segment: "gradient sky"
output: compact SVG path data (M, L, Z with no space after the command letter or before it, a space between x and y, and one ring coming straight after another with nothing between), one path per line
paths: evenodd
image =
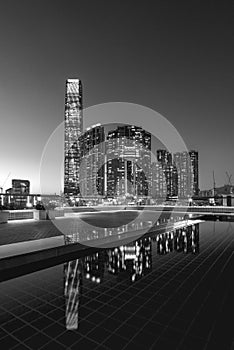
M66 79L76 77L82 79L84 94L83 99L84 107L106 102L120 101L140 104L153 109L168 119L180 133L189 148L198 150L200 158L200 189L211 188L213 184L212 171L215 171L216 183L220 186L227 182L226 171L234 175L233 152L234 140L233 136L234 124L233 112L234 32L234 2L208 1L180 1L170 2L166 0L137 2L133 1L73 1L11 0L0 3L0 101L1 133L0 172L0 187L10 171L11 173L3 189L10 187L12 178L23 178L31 180L31 192L39 192L39 164L44 145L52 132L64 120L64 92Z

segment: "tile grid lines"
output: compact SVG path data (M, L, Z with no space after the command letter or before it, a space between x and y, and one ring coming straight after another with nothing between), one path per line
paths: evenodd
M11 349L19 345L20 342L20 344L26 347L31 350L31 348L26 345L26 344L16 337L11 333L9 333L10 336L15 339L18 343L18 344L17 344L14 346L9 349ZM0 341L4 340L4 338L8 337L6 336L0 339L2 340Z
M101 308L103 307L103 305L107 305L109 303L101 303L104 304L95 310L95 311L89 314L89 315L93 314ZM84 337L85 338L89 339L88 334L92 332L95 328L98 328L96 327L98 326L94 325L97 326L91 329L91 331L87 333ZM105 319L110 318L111 318L111 315L107 317L106 316L106 314L104 314L102 315L106 317ZM55 338L58 343L60 341L56 339L62 335L59 335ZM74 342L73 347L76 344L78 344L80 340L76 342ZM43 349L43 347L50 343L49 341L48 343L44 345L39 349ZM118 309L117 307L116 310L112 313L115 313ZM125 292L126 291L122 292L121 291L120 295ZM98 343L98 348L100 345L100 343ZM168 263L164 263L165 266ZM102 346L103 346L105 347L106 346L102 344ZM172 257L170 260L171 260L174 258ZM114 287L110 289L115 289ZM63 334L64 334L67 332L65 331ZM113 300L115 299L114 297ZM113 318L115 319L114 316ZM112 334L114 333L113 331ZM141 290L142 292L142 289ZM99 324L100 326L100 323Z
M128 342L123 349L136 337L134 335ZM157 314L159 310L159 309L166 304L171 297L169 297L165 303L157 310ZM170 281L170 280L163 286L164 288ZM151 320L154 316L154 315L149 319L147 320ZM138 332L143 329L143 327L139 329ZM211 254L209 254L209 256L207 258L214 252L213 250ZM180 289L181 286L180 286L176 289ZM177 275L181 272L179 272L175 275ZM124 322L126 323L128 320L128 319ZM219 248L217 247L215 250L216 250ZM190 263L188 264L191 264L194 260ZM201 263L199 266L200 266L203 264ZM182 285L184 283L183 281ZM154 294L153 298L155 296ZM148 321L147 323L149 323ZM145 325L144 326L145 328Z
M43 316L45 315L43 314L42 314ZM52 320L53 322L55 321L53 320ZM172 257L171 260L173 259ZM39 310L38 312L40 313ZM163 258L163 257L162 256L162 258ZM161 276L160 275L160 277L161 277ZM114 288L114 287L113 286L113 288ZM105 304L105 303L104 302L104 304Z
M208 335L206 344L205 345L203 350L206 350L209 344L210 338L211 340L211 336L213 333L213 331L217 322L217 320L214 320L213 324ZM223 297L221 306L219 311L220 313L221 309L223 306L227 298L227 294L229 293L226 292L224 297Z
M44 328L43 330L40 330L32 325L32 324L26 321L22 318L23 317L18 317L13 313L11 311L7 311L11 314L16 318L20 320L22 320L23 319L23 322L26 324L16 330L19 330L25 327L25 325L27 325L33 328L37 333L38 331L41 333L47 336L48 338L48 335L44 332L43 331L47 329L49 326ZM30 339L33 336L30 336L24 339L24 341L22 341L16 337L11 333L7 331L6 332L15 339L21 344L29 348L30 349L25 343L25 341ZM46 314L46 317L50 319L52 323L56 323L55 322L59 324L59 322L57 322L53 319L49 317ZM44 314L39 311L37 311L41 316L45 316ZM18 344L14 346L10 349L13 349L18 346ZM0 341L4 339L7 336L5 336L1 338ZM63 344L59 343L59 344L63 346ZM32 310L33 311L34 311L33 307ZM55 339L50 338L53 340ZM45 343L43 346L46 345ZM4 323L5 324L9 322ZM97 343L98 345L100 344L98 343ZM90 323L92 323L91 321Z
M117 327L115 331L115 332L111 333L113 334L116 333L117 330L130 319L130 317L126 319L124 323L121 323L121 326ZM166 282L159 290L156 294L159 294L159 291L165 287L170 281L168 282ZM113 313L109 315L106 319L111 318L111 317ZM186 257L182 260L184 261L189 256L184 256ZM131 318L132 316L136 313L131 313ZM126 302L127 303L123 303L123 305L121 306L123 306L128 303ZM175 276L179 274L181 272L178 272ZM164 274L165 274L169 271L167 270ZM143 304L140 308L141 308L145 305ZM93 330L88 333L88 334L92 332L94 330L92 329ZM142 289L141 289L139 293L142 292ZM75 343L73 344L78 344L79 342ZM102 342L101 344L102 346L104 342ZM152 298L152 297L147 300L147 301ZM156 281L154 279L154 281L152 283ZM111 337L110 335L107 339L110 337ZM148 283L147 288L149 285ZM179 264L181 262L180 260ZM187 264L186 268L188 266ZM137 292L136 296L138 294ZM155 297L155 295L152 296ZM191 262L192 263L194 260ZM174 264L173 267L175 266ZM170 299L169 297L168 300ZM131 299L133 299L132 297ZM214 244L215 246L215 243ZM100 324L99 325L100 327ZM139 333L139 330L138 331ZM127 344L126 345L127 347Z
M232 239L228 245L228 246L225 247L221 254L219 254L215 260L209 267L203 275L202 277L183 302L179 309L176 312L167 326L164 330L163 333L164 333L169 326L170 322L176 318L176 316L180 311L183 307L183 306L194 292L195 290L200 284L204 279L208 273L213 267L220 258L228 249L233 243L233 237ZM210 293L210 290L207 294L207 295L203 301L203 304L201 305L194 318L187 329L183 338L184 339L187 334L188 334L189 330L194 322L197 315L203 306L208 297ZM232 253L227 260L216 278L216 282L222 273L229 260L233 254L234 253ZM225 241L221 241L220 245L224 244L227 242ZM229 241L231 237L227 237L226 240ZM158 342L156 342L152 345L154 345ZM210 257L208 256L206 260ZM183 340L180 342L182 343ZM188 278L190 277L189 275Z
M58 298L57 294L56 294L51 291L50 290L50 294L52 294L56 297L50 301L52 302L47 302L49 305L54 306L52 303L54 300ZM170 260L165 263L158 268L154 269L154 273L155 272L160 269L165 265L168 265L171 259L172 261L173 259L173 255ZM42 298L39 297L34 295L29 292L27 292L28 295L34 297L35 300L41 301ZM12 300L16 300L18 302L23 306L24 305L23 303L18 301L18 299L11 297ZM113 286L108 289L110 290L114 290L116 289L116 285L113 285ZM106 282L102 283L102 286L104 286L110 281L106 281ZM48 291L42 287L37 288L45 291ZM89 291L85 292L87 293L83 293L83 296L87 296L85 295L89 293ZM65 310L61 307L57 306L57 308L61 309L63 311ZM34 287L34 284L32 283L29 284L33 287ZM34 310L32 307L28 306L30 308L33 310ZM124 281L120 283L121 286L121 283L124 284ZM162 261L164 257L165 256L162 256ZM149 276L151 272L146 276ZM125 289L124 293L126 291L126 287ZM4 304L2 306L4 309ZM91 299L95 299L97 298L93 298ZM40 311L36 311L39 312L40 314ZM121 295L121 294L122 293L118 294ZM134 286L129 286L132 287ZM42 315L44 315L43 313Z
M7 332L8 334L16 340L22 345L26 347L31 350L31 348L26 345L25 341L26 341L33 337L32 336L28 336L30 337L24 339L24 341L22 341L16 337L15 338L14 333ZM24 320L25 324L33 328L37 332L39 331L41 333L47 336L48 338L48 335L44 332L43 331L44 329L40 331L38 328L35 327L30 323ZM56 339L52 337L50 341L43 345L43 347L47 344L51 342L51 340L54 340ZM16 347L20 344L16 344L16 345L10 348L11 349L17 348ZM13 316L18 319L22 319L19 317L18 317L12 313ZM57 341L59 344L60 345L64 347L65 346L61 343ZM54 324L54 322L58 323L54 320L52 319L51 320ZM23 326L19 328L19 330L25 327L26 326ZM4 336L0 341L4 339L6 337L8 336ZM48 327L44 328L47 329ZM42 314L43 316L45 315L43 314ZM99 343L96 344L99 345Z
M195 320L197 315L198 315L211 293L211 290L210 290L202 304L198 310L193 320L192 321L184 334L183 338L182 338L180 343L178 346L178 350L182 344L183 344L184 340L192 326ZM216 279L217 282L224 270L227 265L232 258L234 254L234 252L232 252L232 253L228 258L223 266ZM215 319L212 326L210 330L209 337L208 339L207 337L207 342L205 347L204 350L207 348L209 341L210 336L211 338L212 331L214 328L215 324L217 321L217 319ZM223 256L223 253L219 255L219 259L222 254ZM225 295L225 299L227 296L227 292ZM233 243L233 239L232 241L229 246ZM213 263L211 267L215 264L215 262ZM206 274L205 274L203 278L202 279L204 278Z
M170 260L172 260L174 258L172 257ZM186 259L186 255L185 258L183 259ZM180 260L180 262L181 262L181 261ZM166 264L166 263L165 262L165 264ZM93 329L92 330L93 332Z
M7 311L11 314L16 318L21 319L25 322L25 324L33 328L37 331L39 330L21 317L17 317L14 313L8 310L5 311ZM12 337L21 343L19 344L26 345L24 342L22 342L11 333L8 332L9 335L14 336ZM45 315L38 310L36 310L41 316L45 316ZM56 321L52 319L47 315L46 315L52 322L56 322ZM41 299L36 297L32 294L28 293L30 295L39 300ZM31 336L30 336L27 338L23 340L27 340L31 338ZM29 309L30 307L33 312L34 310L35 309L29 306ZM40 332L46 335L48 335L42 331L44 330L40 331ZM163 264L165 265L169 262L167 260L167 262ZM111 289L115 289L114 285ZM173 258L172 256L170 260L174 259ZM63 311L65 311L61 308L58 309L60 309ZM102 303L105 305L108 303ZM3 325L7 323L9 322L5 322ZM23 326L18 329L25 327ZM12 298L13 299L17 300L18 299ZM27 312L24 314L23 314L24 316ZM55 305L50 304L53 306ZM48 328L47 326L45 329ZM99 343L96 344L100 345ZM46 344L42 345L45 346ZM23 302L22 305L24 305ZM65 330L64 334L66 332ZM1 338L4 339L4 338L5 337ZM99 308L100 309L102 306ZM41 289L43 289L42 287ZM120 294L122 294L121 292ZM92 323L91 321L90 323ZM63 345L62 343L61 345ZM16 346L18 346L17 344ZM163 256L162 257L163 259ZM186 259L186 256L185 257Z
M204 274L201 279L192 290L188 295L182 304L176 312L168 324L163 331L164 334L166 330L167 330L171 321L175 319L177 314L180 312L184 305L188 300L195 290L200 284L215 264L229 247L232 243L232 240L229 245L225 249L215 260L209 268ZM197 314L198 314L198 310L194 318L187 329L183 338L184 340L185 336L186 335L187 335L190 328L195 319ZM209 295L209 293L208 293L203 302L203 303L199 309L200 310L207 299ZM153 343L151 348L157 344L158 340L158 339ZM195 269L193 273L197 270ZM184 283L183 281L182 286ZM223 243L222 241L221 244ZM190 277L189 275L188 278ZM179 345L178 348L180 345L179 343ZM182 341L181 342L182 344Z
M37 299L41 300L41 298L29 293L27 293ZM56 297L54 298L57 298L57 294L56 294L51 291L50 290L50 294L52 294ZM102 287L103 286L109 282L110 281L105 281L102 283ZM43 291L47 292L47 289L45 289L42 287L37 288L43 290L41 291L45 290ZM33 288L34 286L34 284L32 282L30 283L27 282L30 287L30 284ZM114 289L115 289L115 285L111 288ZM16 298L11 297L11 298L16 300ZM4 281L3 283L7 282L8 281ZM52 301L55 299L50 300ZM162 257L163 259L163 256ZM124 281L123 282L124 284ZM84 294L85 296L85 293Z
M50 301L52 302L46 302L50 305L54 307L55 306L51 303L59 297L55 294L56 293L50 292L56 297ZM41 301L41 298L34 295L29 292L27 292L28 295L33 297L35 299L39 301ZM19 301L19 300L13 297L9 297L13 300L17 301L20 305L24 306L24 303ZM32 306L28 305L26 306L32 311L36 310ZM3 309L8 312L10 311L5 307L4 308L4 304L0 307ZM56 308L62 310L60 311L64 311L64 308L60 307L61 306L56 306ZM45 314L36 309L38 313L42 316ZM115 286L114 286L110 288L108 289L110 290L115 289ZM21 315L23 316L29 312L30 311L26 311L26 312ZM5 321L7 322L2 323L2 325L3 325L10 321ZM44 288L40 288L38 289L45 290ZM90 303L89 302L85 304L86 306L87 307L88 307L86 304ZM13 311L11 314L14 315ZM121 292L118 296L122 294ZM124 284L124 281L121 283ZM32 286L33 288L33 284L31 284ZM97 298L93 298L91 299L95 299ZM104 305L107 303L103 303ZM167 263L163 264L166 265ZM11 310L14 311L14 310L15 309ZM103 283L102 285L104 285ZM54 321L53 319L52 321ZM88 295L88 292L87 293ZM85 297L85 294L84 295Z
M94 330L102 324L102 322L98 324L98 326L94 325L97 326L93 328L90 330L91 331L87 333L85 337L89 339L88 335ZM116 309L112 314L108 315L108 318L107 315L103 314L104 317L105 315L105 320L109 318L111 318L111 316L116 312L118 308L116 308ZM95 314L95 312L99 310L102 306L101 306L95 310L95 311L90 314L91 316L91 314ZM73 343L73 346L77 344L79 344L80 339L79 341ZM101 343L98 343L98 348L100 345L100 344L105 347L105 345ZM116 332L112 332L110 336L114 334ZM147 319L142 317L142 320L146 320ZM41 349L43 349L44 346L40 348ZM129 299L128 301L132 299L134 298ZM107 303L103 303L104 305ZM124 323L121 324L121 325L122 326ZM61 335L57 336L57 339L59 336ZM127 342L127 338L125 338L126 340ZM141 288L140 293L142 290ZM113 316L112 318L115 319ZM102 327L105 329L107 328ZM124 304L125 303L121 304L124 305ZM66 332L67 331L63 332L66 333ZM114 297L113 300L115 299ZM130 315L132 315L131 313Z
M38 298L38 297L31 294L33 297L39 300L41 300L41 298ZM55 298L57 298L57 295L52 292L50 292L50 294L54 294ZM112 289L115 289L115 286L113 286ZM41 290L44 290L42 287ZM54 300L56 299L52 299L52 301ZM32 286L34 285L32 284L31 284Z

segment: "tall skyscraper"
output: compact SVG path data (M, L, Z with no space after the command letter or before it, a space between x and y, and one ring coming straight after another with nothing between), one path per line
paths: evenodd
M193 150L192 150L189 152L190 158L192 171L193 177L193 195L195 195L195 196L199 194L199 169L198 152Z
M184 151L186 152L178 152L174 154L174 163L176 167L178 176L178 197L181 198L187 198L192 197L194 193L193 190L194 185L193 184L193 174L192 161L191 163L189 152Z
M78 196L80 192L79 189L79 159L80 153L78 140L82 133L83 129L82 99L82 87L80 79L68 79L66 82L65 107L65 143L64 150L65 154L64 165L64 194L66 199L70 200L74 197Z
M162 164L158 162L153 162L151 165L151 169L152 173L151 178L151 195L153 199L158 199L165 200L167 195L167 186L166 182L165 173Z
M167 164L171 165L172 163L172 154L166 150L164 149L160 149L158 150L157 151L157 161L163 166L167 165Z
M116 197L129 195L136 196L148 196L149 192L151 170L150 172L151 164L151 135L140 127L138 127L131 125L125 125L123 126L118 126L115 130L109 131L107 138L107 196L112 196Z
M176 166L173 163L172 158L172 154L166 150L162 149L159 150L157 150L157 159L163 170L164 176L163 180L166 182L166 197L167 199L171 199L178 196L178 178Z
M105 138L104 127L99 124L93 126L88 128L82 135L79 139L80 158L81 162L80 169L80 190L83 197L95 197L98 195L104 195L104 190L105 150Z
M178 175L176 166L173 164L169 164L165 165L164 171L167 187L167 194L166 198L169 200L174 198L178 196Z

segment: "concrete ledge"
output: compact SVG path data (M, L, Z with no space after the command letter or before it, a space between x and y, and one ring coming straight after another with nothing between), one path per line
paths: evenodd
M7 223L8 221L9 216L9 212L7 211L0 211L0 223Z
M107 248L113 248L114 246L123 245L130 243L129 240L134 241L144 236L153 236L165 232L174 228L178 229L180 226L184 226L189 223L186 221L176 223L177 228L174 224L170 225L166 224L159 227L154 230L144 234L142 232L143 230L125 233L120 235L106 237L97 242L93 241L93 245L94 246L88 246L84 243L91 245L92 241L89 241L81 243L74 243L41 250L5 258L0 259L0 282L45 268L65 262L69 260L74 260L101 250ZM202 220L197 220L198 224Z
M46 220L47 218L47 214L45 210L34 210L34 219L37 220Z
M70 260L76 259L87 254L91 254L94 250L94 248L89 248L78 243L69 245L56 247L19 255L0 259L0 282L6 280L20 276L26 274L64 262Z

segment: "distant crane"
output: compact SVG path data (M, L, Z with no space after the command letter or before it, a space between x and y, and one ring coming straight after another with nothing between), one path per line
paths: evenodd
M215 179L215 174L213 169L213 193L215 197L216 186Z
M1 187L0 188L1 194L3 192L3 188L11 173L12 172L9 172Z
M232 174L230 174L226 171L227 178L228 180L228 184L230 187L230 193L234 192L233 191L231 179L232 178Z

